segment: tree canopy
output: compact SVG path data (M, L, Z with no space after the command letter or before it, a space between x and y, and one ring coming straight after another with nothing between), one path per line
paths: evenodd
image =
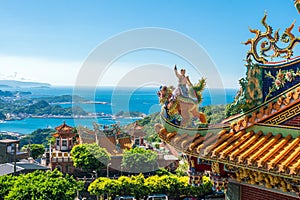
M91 194L98 195L102 195L107 194L112 197L119 196L126 196L130 195L134 196L138 199L141 199L145 196L149 194L166 194L170 197L178 198L184 196L190 196L199 197L212 192L212 184L209 180L209 178L203 177L203 181L201 186L197 187L192 186L188 184L188 177L184 176L180 177L175 175L151 176L145 179L142 174L138 174L140 175L130 177L122 176L116 180L102 177L97 179L89 186L88 190Z
M106 149L100 147L95 143L92 144L82 144L74 146L71 151L71 156L75 167L81 168L84 170L89 171L98 170L103 167L107 165L111 159Z
M47 128L48 129L38 129L31 133L25 136L20 139L20 146L28 145L30 140L31 145L32 144L43 144L44 148L45 147L49 146L49 140L51 140L52 136L51 134L55 132L55 130Z
M156 152L149 150L144 150L146 149L136 147L131 149L124 152L121 165L126 170L132 173L137 173L154 171L155 167L157 167L157 162L158 156Z
M45 147L41 144L31 144L29 147L29 143L28 145L24 145L21 150L24 151L29 151L30 149L30 157L33 157L31 158L36 159L40 157L44 154L45 150Z
M3 200L5 196L7 196L9 192L12 188L13 187L15 182L17 178L17 176L7 175L3 175L5 176L0 176L0 200Z
M55 200L72 200L76 197L77 191L83 190L83 184L81 181L77 181L72 177L68 175L64 176L62 173L57 170L52 171L46 171L48 172L37 171L23 175L16 176L6 175L0 177L0 200L8 200L12 199L19 200L27 199L44 200L48 199Z

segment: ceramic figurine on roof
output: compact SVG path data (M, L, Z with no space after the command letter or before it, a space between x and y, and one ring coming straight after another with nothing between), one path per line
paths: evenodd
M195 118L206 127L207 120L206 122L206 116L202 113L198 111L198 107L202 100L202 92L206 84L205 78L200 79L198 83L194 85L189 80L188 76L185 76L185 71L186 70L182 69L180 75L177 71L176 64L174 70L176 75L178 78L178 86L175 90L171 85L171 87L163 86L158 93L159 98L160 102L165 110L165 119L171 123L175 125L179 125L183 127L189 127L193 126L192 119ZM186 87L189 86L189 89Z
M191 87L192 85L192 84L189 79L189 76L185 76L186 69L185 71L185 69L181 69L180 72L180 74L178 73L176 65L175 65L174 69L176 77L177 75L178 81L178 86L176 90L174 92L175 94L180 95L187 97L189 97L187 86Z

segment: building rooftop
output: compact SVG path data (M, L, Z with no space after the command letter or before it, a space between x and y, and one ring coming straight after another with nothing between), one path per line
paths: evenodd
M74 128L66 124L65 121L64 121L62 125L55 127L55 130L60 131L72 131Z
M10 163L6 163L4 164L0 164L0 176L4 175L13 174L14 172L14 165ZM16 169L17 173L18 172L23 170L23 168L17 166Z
M19 162L17 162L16 167L16 172L21 172L25 170L33 171L34 170L48 170L49 168L33 163ZM14 172L14 164L10 163L3 163L5 164L0 164L0 176L4 175L13 174Z
M2 139L4 140L0 140L0 143L4 143L9 144L14 143L18 143L21 141L17 140L7 139Z

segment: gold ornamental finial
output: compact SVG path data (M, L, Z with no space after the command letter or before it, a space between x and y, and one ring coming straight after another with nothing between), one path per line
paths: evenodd
M267 13L265 12L263 17L261 21L262 25L266 28L265 33L257 29L249 29L250 32L255 34L254 38L246 40L245 45L250 45L250 49L247 54L246 59L249 60L251 56L259 63L265 64L274 58L278 58L279 57L284 58L288 60L292 57L293 53L293 49L300 41L300 37L295 37L292 31L294 27L295 21L289 26L291 27L286 28L284 33L280 37L278 28L273 35L273 30L271 26L268 25L266 21L267 17ZM287 44L286 48L282 48L277 45L277 43L280 39L280 41ZM274 52L271 54L268 52Z
M300 15L300 0L294 0L294 4L296 9L297 9L297 10Z

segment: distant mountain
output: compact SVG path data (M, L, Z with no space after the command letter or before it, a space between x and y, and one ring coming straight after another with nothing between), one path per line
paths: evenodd
M0 88L22 88L39 87L50 87L51 85L47 83L33 82L27 82L11 80L0 80Z

